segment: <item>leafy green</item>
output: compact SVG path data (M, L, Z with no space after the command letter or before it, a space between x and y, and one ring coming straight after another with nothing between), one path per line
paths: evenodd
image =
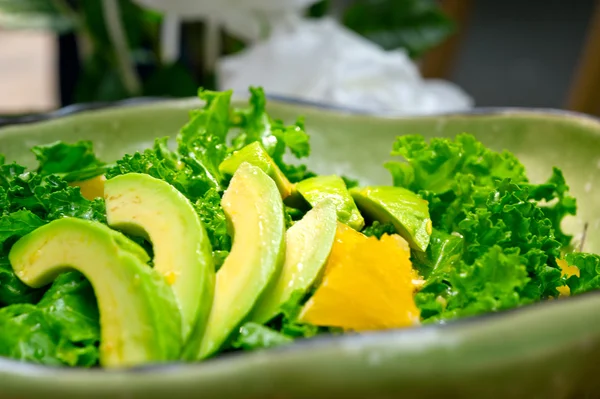
M265 349L288 344L294 341L293 339L270 328L253 322L247 322L239 328L239 333L232 345L234 348L248 350Z
M557 168L553 168L553 173L550 179L544 184L530 186L530 194L531 198L537 201L545 201L541 208L547 218L551 220L556 239L565 247L571 242L572 236L564 233L561 227L561 223L565 216L576 214L577 207L575 198L568 194L569 187L567 185L561 170ZM551 201L555 201L554 205Z
M57 343L59 339L56 333L52 328L46 314L34 305L25 304L10 306L0 309L0 355L23 361L26 361L50 365L58 365L62 364L57 355L58 350Z
M43 293L43 290L30 288L19 280L15 274L9 262L7 254L0 255L0 306L24 303L35 303L39 300Z
M298 318L303 306L310 297L312 293L306 293L303 291L295 291L285 303L280 307L281 314L267 324L267 326L276 330L287 337L294 338L308 338L314 336L324 330L316 326L299 321Z
M74 165L74 169L91 164L81 159L96 160L93 154L82 155L78 158L81 162L71 162L74 156L60 166L60 160L55 159L57 148L66 149L68 145L57 144L44 149L38 146L40 157L46 157L40 168L42 173L53 173L46 175L30 171L17 164L1 164L0 170L0 306L8 305L0 310L0 355L46 364L64 364L74 366L93 366L98 360L99 323L97 307L92 289L88 281L78 273L66 273L59 276L49 288L32 289L23 284L14 273L8 261L8 255L11 245L18 239L52 220L69 216L106 223L104 202L100 200L89 201L81 195L79 188L69 186L67 182L53 171L68 171L67 165Z
M286 229L287 228L291 227L294 223L302 219L308 210L304 209L299 209L297 208L284 205L284 213L286 225Z
M57 355L61 361L68 365L91 366L96 364L98 360L98 346L100 339L100 331L98 307L92 286L86 278L77 272L66 272L57 278L38 304L38 308L45 312L53 328L58 334L59 338L58 345L60 349Z
M271 156L277 143L272 136L272 126L273 122L266 112L266 100L264 92L262 88L250 87L249 107L245 108L238 108L233 110L231 117L231 125L240 129L240 133L232 140L232 145L235 150L241 149L245 146L254 142L259 141Z
M40 175L58 174L66 181L78 181L88 179L103 174L106 168L105 163L99 160L95 155L91 141L80 141L70 144L59 141L51 144L35 146L31 149L39 163L37 171Z
M45 224L43 220L28 210L20 210L18 211L0 216L0 248L9 240L14 237L21 237L31 232L37 228Z
M422 136L401 136L395 142L393 154L403 156L407 162L393 162L386 165L393 175L394 183L411 189L428 201L434 230L428 250L424 253L412 253L415 266L427 278L424 288L415 296L424 318L431 321L481 313L529 303L558 295L557 288L565 283L556 260L560 257L560 250L571 238L562 233L559 226L564 216L575 212L575 202L569 195L561 173L557 169L547 183L536 185L528 183L524 168L514 156L506 151L498 153L486 148L472 136L463 134L453 139L432 139L428 144Z
M212 245L213 251L229 251L231 248L231 238L228 233L227 226L227 221L223 210L220 205L221 197L215 189L210 189L203 197L196 202L195 207L206 229Z
M427 281L426 286L416 295L415 300L421 310L422 318L430 321L475 315L483 313L511 308L523 304L523 300L519 294L524 290L529 281L528 273L517 253L506 253L500 246L493 246L471 264L460 261L442 277L436 277Z
M464 239L459 235L453 235L434 229L431 234L429 246L425 252L418 251L414 251L412 255L413 266L417 269L420 275L427 279L428 278L446 274L451 270L462 257L464 249Z
M513 154L506 151L498 153L487 148L470 134L459 134L454 140L439 138L432 138L428 144L422 135L408 135L398 137L394 144L392 154L402 156L410 165L404 170L405 176L394 174L393 178L408 182L405 187L414 191L425 190L440 194L451 190L457 174L473 176L473 184L480 186L492 186L495 180L509 178L516 183L528 182L524 167Z
M443 13L436 1L430 0L355 0L351 6L347 9L343 17L344 24L350 28L387 49L404 48L412 58L416 58L440 43L454 32L455 27L453 22Z
M568 278L567 283L570 289L572 295L583 293L588 291L600 289L600 258L598 255L585 253L568 253L565 259L568 264L572 266L576 266L580 272L580 277L572 276Z
M234 151L254 142L259 141L281 170L292 183L303 180L314 175L312 172L308 171L305 165L294 165L286 163L284 159L287 148L297 158L304 158L310 155L309 137L305 130L303 119L298 119L294 125L285 125L282 121L271 119L266 110L266 99L263 89L250 87L249 108L235 109L232 116L232 125L241 131L232 141Z
M173 186L193 202L202 197L210 188L211 184L204 179L202 175L196 175L191 167L179 160L179 155L173 152L168 149L168 138L157 139L153 147L142 152L137 152L132 155L128 154L121 159L117 161L115 166L109 169L106 173L107 179L123 174L130 173L144 173L154 177L165 181Z
M392 223L381 223L378 221L374 221L372 224L364 228L362 231L363 234L370 237L371 236L377 237L379 239L385 234L395 234L396 230Z
M41 294L42 290L36 290L26 287L14 274L8 263L7 256L11 246L16 240L48 222L61 217L70 216L96 221L105 222L105 215L104 202L100 200L90 201L81 196L79 188L69 187L67 183L59 177L54 175L42 176L34 172L29 172L19 164L0 165L0 192L4 198L0 203L0 304L33 303Z
M84 219L105 222L105 214L104 201L100 199L89 201L82 196L78 187L70 187L66 181L56 175L43 176L34 172L29 172L19 164L0 165L0 187L6 193L7 205L1 211L5 213L15 212L24 209L29 211L44 220L53 220L60 217L67 216L78 217Z
M0 355L47 365L92 366L98 363L98 346L100 335L98 310L90 283L75 271L59 276L37 305L25 304L13 305L0 309Z
M191 111L190 120L181 130L177 138L179 151L182 161L192 169L196 176L202 176L211 187L221 190L223 189L222 182L223 178L219 170L219 165L225 158L228 152L226 140L229 129L229 108L232 91L218 92L199 90L199 97L206 102L205 108Z
M30 288L21 282L14 273L10 265L8 258L8 254L9 246L17 239L31 232L46 223L34 214L26 210L21 210L12 213L8 213L0 216L0 306L5 305L21 303L35 303L40 297L43 291Z

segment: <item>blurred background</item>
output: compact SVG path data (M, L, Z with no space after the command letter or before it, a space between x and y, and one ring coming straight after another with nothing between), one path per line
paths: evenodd
M563 108L600 115L600 1L588 0L275 0L0 0L0 116L46 111L74 103L112 101L141 96L178 97L194 96L199 86L211 89L232 89L242 94L249 85L261 85L270 94L359 109L414 114L462 110L477 106L516 106Z

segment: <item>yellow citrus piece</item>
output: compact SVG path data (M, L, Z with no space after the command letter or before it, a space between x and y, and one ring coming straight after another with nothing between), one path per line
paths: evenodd
M570 277L574 275L578 277L580 276L580 270L576 266L572 266L567 263L565 259L557 259L557 263L560 267L562 276ZM570 296L570 289L567 285L556 287L560 294L559 296Z
M366 236L345 224L338 222L337 225L334 241L329 257L324 269L324 275L327 275L333 267L343 262L347 254L347 251L363 240L367 239Z
M69 183L70 186L79 186L80 190L83 197L89 200L92 200L96 198L104 198L104 183L106 180L105 176L101 175L93 178L81 181L77 181Z
M413 299L413 273L408 251L404 250L394 236L385 235L379 240L374 237L366 237L359 233L352 234L342 227L338 231L322 283L311 298L305 305L300 315L300 320L317 326L339 327L347 330L360 331L374 330L409 326L419 322L419 311Z

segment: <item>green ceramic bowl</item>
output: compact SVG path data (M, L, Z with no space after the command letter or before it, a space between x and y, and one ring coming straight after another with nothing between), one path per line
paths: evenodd
M600 397L600 293L590 293L582 296L543 303L505 312L462 320L442 325L341 337L309 340L279 349L226 356L199 364L177 364L122 371L87 370L42 367L0 358L0 398L54 397L59 398L255 398L259 399L292 398L435 398L446 397L491 398L561 398ZM283 101L271 101L270 110L274 116L288 120L304 114L313 143L313 153L309 163L317 172L346 174L370 183L388 183L390 179L382 164L387 158L395 135L417 133L427 136L452 136L461 132L469 132L494 149L512 151L523 161L533 181L541 181L549 176L554 165L562 168L579 203L579 216L566 221L567 230L576 234L589 222L585 251L600 252L600 166L600 121L586 116L562 112L508 109L480 110L467 114L401 118L363 115ZM33 145L58 140L93 139L100 157L113 161L123 154L150 146L155 137L175 134L187 118L187 110L199 104L187 100L148 103L93 110L39 122L0 128L0 151L10 159L29 164L34 160L28 149Z

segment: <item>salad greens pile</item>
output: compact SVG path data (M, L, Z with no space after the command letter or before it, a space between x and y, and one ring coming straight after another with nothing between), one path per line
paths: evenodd
M576 210L575 199L568 195L568 188L560 170L556 169L546 184L534 185L528 182L524 168L514 156L508 152L496 153L486 148L469 135L458 135L454 141L433 138L429 144L420 136L405 136L397 138L393 153L404 157L409 163L387 163L387 168L392 172L395 184L410 188L428 201L434 229L430 246L425 254L418 254L414 262L426 279L426 284L416 297L424 320L440 320L504 309L558 296L557 287L566 284L557 261L561 255L561 249L570 243L571 237L562 232L560 223L567 214L574 215Z
M57 175L44 175L44 164L40 165L39 171L29 171L19 165L2 163L0 177L0 307L0 354L19 359L50 364L59 364L91 366L97 363L99 335L98 311L93 290L88 282L79 273L69 272L62 275L47 289L32 289L23 284L14 273L9 263L8 256L9 249L16 240L48 222L66 216L105 222L104 202L99 199L92 201L83 198L78 188L70 187L66 181ZM35 148L36 153L44 153L43 148Z
M283 158L287 153L301 159L310 155L309 139L301 119L290 125L271 118L265 111L265 97L262 89L252 89L248 108L231 109L231 92L200 91L200 97L207 105L190 113L190 119L177 136L176 149L170 148L168 138L158 138L152 148L126 156L110 165L96 158L90 142L65 143L59 142L32 148L39 164L33 171L0 157L0 355L26 361L52 365L95 366L99 360L100 322L94 291L89 282L78 272L63 273L49 286L34 290L22 283L12 269L7 257L12 245L20 238L51 221L68 216L107 224L103 199L87 200L72 183L102 175L108 179L131 172L147 174L171 184L192 203L207 231L212 247L216 268L220 267L231 249L232 241L220 200L230 181L219 169L220 163L236 150L258 141L292 184L316 175L305 166L287 163ZM414 296L423 322L438 322L516 307L559 296L558 288L567 285L573 295L600 288L600 259L597 255L574 252L566 255L567 264L579 267L580 276L564 276L558 261L571 242L571 237L560 229L563 218L576 213L576 205L560 170L555 168L547 182L535 185L529 182L523 166L515 156L507 152L495 152L485 147L472 136L463 134L451 139L433 139L429 141L418 135L399 136L393 146L393 154L403 159L384 164L393 177L394 185L409 189L427 201L433 227L429 246L425 252L411 251L411 261L426 282ZM298 313L313 292L296 294L282 306L282 314L266 324L248 323L241 326L237 335L223 350L252 350L290 343L295 339L338 330L298 322ZM378 237L396 232L392 223L368 222L362 231L365 235ZM288 227L305 214L307 209L285 206ZM152 246L142 238L130 237L141 244L152 257ZM358 182L344 178L349 189Z

